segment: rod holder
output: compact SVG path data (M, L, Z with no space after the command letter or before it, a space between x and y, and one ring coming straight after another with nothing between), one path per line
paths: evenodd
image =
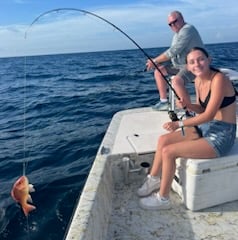
M140 174L146 174L146 176L149 172L150 167L150 163L146 162L142 162L139 167L136 167L136 166L133 160L132 160L128 157L123 157L122 159L123 175L125 184L128 184L129 182L129 177L130 173L136 173L136 172Z
M143 162L140 164L141 168L141 172L147 175L148 174L149 174L150 167L150 163L146 162Z

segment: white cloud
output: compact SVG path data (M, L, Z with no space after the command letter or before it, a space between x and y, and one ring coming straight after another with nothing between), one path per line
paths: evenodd
M93 12L110 21L131 37L143 48L152 47L169 46L171 41L172 33L167 25L167 16L170 11L177 9L183 13L186 21L196 26L201 34L205 43L211 43L233 41L237 41L238 24L236 19L238 2L234 0L230 1L229 4L212 0L210 1L182 0L184 1L177 1L165 3L149 4L147 0L144 4L101 8L97 10L92 10ZM24 33L28 26L6 26L0 28L0 36L1 56L26 55L31 54L90 51L118 49L137 48L134 44L111 26L100 20L90 15L86 16L74 11L68 12L52 13L41 18L31 27L27 33L27 39L24 41Z

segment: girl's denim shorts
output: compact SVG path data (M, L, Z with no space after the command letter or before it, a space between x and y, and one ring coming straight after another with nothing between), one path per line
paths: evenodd
M236 137L236 124L229 123L221 121L216 120L212 120L212 121L202 124L198 126L199 131L204 139L213 147L216 152L218 158L219 157L224 156L232 147L235 141Z

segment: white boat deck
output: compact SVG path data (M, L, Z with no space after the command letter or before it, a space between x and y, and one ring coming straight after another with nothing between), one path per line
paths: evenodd
M116 191L113 200L113 210L111 216L106 240L187 240L199 240L203 239L212 240L238 240L238 234L237 228L238 224L238 201L224 204L197 212L193 212L185 208L177 194L171 191L170 196L173 207L169 210L155 211L142 210L138 204L138 198L136 195L136 191L142 181L142 178L127 185L120 183L116 185Z
M163 123L169 120L167 112L160 112L154 111L150 108L140 108L138 109L128 110L117 113L113 118L99 149L84 188L69 225L69 228L66 233L65 240L203 240L238 240L238 234L237 228L238 224L238 201L227 202L216 206L197 211L192 211L186 208L178 194L171 190L170 196L172 204L172 209L159 211L151 211L140 209L138 202L139 200L136 193L146 175L143 171L133 171L128 174L125 174L124 158L130 158L135 164L132 169L137 169L142 161L152 162L155 149L158 137L165 132L162 127ZM238 79L238 73L223 69L234 81ZM238 192L238 186L236 182L230 182L231 186Z
M173 206L171 210L153 211L144 210L140 208L138 203L139 199L136 194L137 189L141 184L145 175L135 173L131 173L131 178L128 185L122 181L116 182L113 200L113 210L111 216L106 240L143 240L145 239L150 240L159 239L164 240L181 239L195 240L206 239L227 240L238 239L238 233L237 229L238 223L238 201L235 201L195 212L190 211L185 207L177 193L171 191L170 197ZM147 109L145 114L144 109L131 112L122 116L117 135L112 150L112 154L135 152L139 155L152 152L155 150L157 139L159 134L164 132L161 128L162 124L169 119L167 112L158 112Z
M145 177L145 173L135 172L129 174L128 184L126 184L123 172L122 161L123 157L127 156L139 163L145 160L149 162L153 160L153 156L158 136L164 132L162 125L165 121L169 120L167 112L160 112L154 111L150 108L142 108L138 109L128 110L116 114L113 119L102 142L86 183L79 202L76 209L65 240L155 240L177 240L181 239L194 240L209 239L224 240L234 240L238 239L238 201L235 201L208 208L196 212L187 209L180 199L179 195L171 190L170 196L172 204L172 209L159 211L150 211L141 209L138 203L139 199L136 194L137 189L141 184Z
M166 131L162 127L163 123L170 120L167 112L150 111L146 113L146 115L144 111L139 112L135 111L134 114L132 111L129 115L127 114L123 115L121 119L113 147L111 151L112 154L124 154L131 153L135 152L139 154L154 152L156 148L156 143L159 135L166 133Z

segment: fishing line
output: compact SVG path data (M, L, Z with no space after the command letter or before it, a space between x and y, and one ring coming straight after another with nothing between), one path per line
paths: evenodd
M82 13L86 15L90 15L105 22L110 25L115 29L122 33L125 37L126 37L143 53L152 63L156 69L157 70L159 71L161 75L177 98L179 101L180 99L180 98L173 87L172 86L168 79L165 76L159 68L154 62L153 60L141 46L133 39L126 33L117 26L111 22L104 18L94 13L82 9L74 8L56 8L58 9L53 9L45 12L36 17L29 26L25 33L25 40L27 37L27 33L34 24L41 18L46 15L54 12L67 11L77 11Z
M23 124L24 125L23 128L24 128L23 133L23 160L24 158L23 165L23 175L26 175L26 170L28 161L27 163L26 158L26 57L24 57L24 97L23 95L24 101L24 107L22 108L24 108L23 112L24 110L23 117L24 115Z

